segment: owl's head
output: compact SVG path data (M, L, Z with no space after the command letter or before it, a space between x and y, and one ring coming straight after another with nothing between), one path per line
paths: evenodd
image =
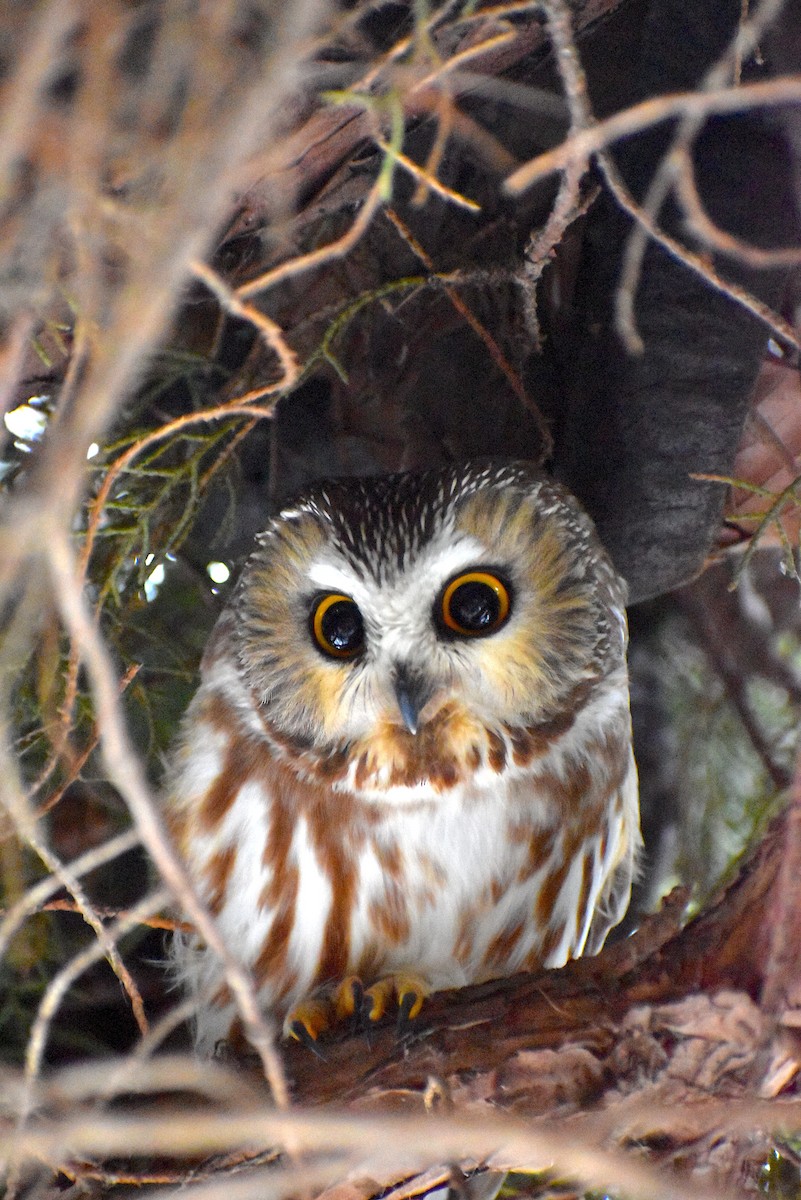
M241 576L231 610L239 672L266 723L281 739L320 756L388 739L389 752L407 756L436 728L452 738L454 728L515 729L553 720L568 707L579 688L590 688L623 663L625 651L624 587L599 544L592 525L573 497L530 464L485 460L425 473L333 481L314 486L273 520Z

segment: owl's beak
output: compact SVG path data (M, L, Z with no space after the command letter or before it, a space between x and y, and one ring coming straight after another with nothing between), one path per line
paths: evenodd
M403 663L395 667L393 674L393 687L403 723L410 734L416 735L419 727L419 714L432 695L431 683L422 675L412 670Z

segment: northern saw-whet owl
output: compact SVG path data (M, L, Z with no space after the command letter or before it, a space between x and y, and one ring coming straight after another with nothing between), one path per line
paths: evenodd
M355 1006L369 1019L393 1009L413 1018L428 991L458 987L595 953L626 910L640 837L636 770L632 752L626 658L625 586L610 563L588 518L572 495L529 463L480 460L425 473L327 482L312 487L271 521L216 626L202 662L201 683L185 718L169 775L165 803L171 833L228 944L250 971L262 1006L284 1022L284 1031L307 1041ZM196 1041L203 1053L241 1032L220 962L194 936L182 936L173 948L178 975L198 1000Z

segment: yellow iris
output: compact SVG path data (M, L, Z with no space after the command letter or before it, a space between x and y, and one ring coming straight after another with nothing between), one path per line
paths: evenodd
M510 612L510 596L506 585L496 576L490 572L477 570L464 573L451 580L442 594L441 607L441 618L447 628L462 636L481 636L493 632L503 624Z

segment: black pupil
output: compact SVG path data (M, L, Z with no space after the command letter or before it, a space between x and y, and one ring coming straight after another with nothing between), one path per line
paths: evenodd
M461 628L473 632L480 632L493 627L497 621L500 613L500 601L494 589L484 583L477 581L469 581L459 586L450 598L450 616Z
M320 628L323 635L332 648L340 652L354 652L360 648L363 642L363 625L362 616L358 607L353 601L342 600L331 604L322 616Z

